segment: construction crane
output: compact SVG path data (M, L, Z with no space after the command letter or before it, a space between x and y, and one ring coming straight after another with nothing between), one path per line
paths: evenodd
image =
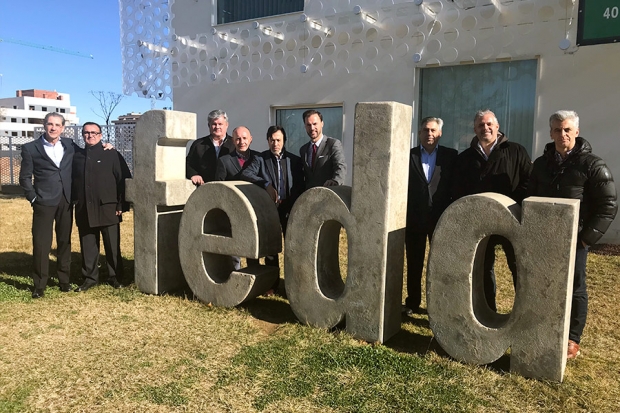
M15 39L7 38L0 38L0 43L5 42L10 43L36 48L47 50L60 53L68 54L80 57L94 59L93 55L86 54L81 52L73 51L52 46L48 46L30 42Z

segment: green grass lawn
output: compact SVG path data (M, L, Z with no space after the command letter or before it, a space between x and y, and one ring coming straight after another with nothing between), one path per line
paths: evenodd
M132 284L118 291L104 284L85 293L60 293L54 279L41 300L31 300L31 210L24 199L0 199L3 214L0 231L0 412L451 412L575 412L620 412L620 355L620 321L617 315L620 302L620 257L589 254L590 313L582 344L582 356L568 364L563 384L528 379L509 373L509 355L488 366L469 366L453 360L433 340L426 315L403 316L401 331L383 345L360 342L341 330L327 331L298 324L286 300L281 297L259 298L236 309L210 307L185 295L157 296L143 294ZM500 311L509 312L514 297L504 257L497 266ZM122 224L123 249L128 273L133 271L133 219L129 213ZM72 283L80 284L79 243L74 235L73 250Z

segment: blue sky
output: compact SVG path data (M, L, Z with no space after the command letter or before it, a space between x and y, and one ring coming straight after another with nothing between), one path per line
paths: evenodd
M18 0L0 0L0 38L18 40L93 55L92 59L4 42L0 42L0 70L1 78L0 97L13 97L18 89L34 89L53 90L70 94L71 104L77 107L77 113L81 123L88 121L103 122L90 108L100 113L98 102L89 93L90 89L122 93L122 70L120 46L119 4L117 0ZM144 112L151 109L151 101L134 95L125 97L113 114L113 118L129 112ZM173 105L170 101L157 101L155 105L157 109Z

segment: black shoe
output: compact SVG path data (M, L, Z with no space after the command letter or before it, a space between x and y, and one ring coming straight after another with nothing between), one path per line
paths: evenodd
M120 289L122 286L120 282L115 278L109 278L107 282L107 283L115 289Z
M60 291L64 293L69 292L71 291L71 287L69 283L66 284L62 283L64 284L60 284L59 289L60 287Z
M88 290L94 286L94 284L85 283L75 289L74 291L77 292L84 292Z
M32 298L35 299L43 298L44 296L44 291L40 289L35 289L32 294Z

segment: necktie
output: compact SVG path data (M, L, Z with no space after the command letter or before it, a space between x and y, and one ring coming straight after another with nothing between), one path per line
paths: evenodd
M239 156L238 159L240 166L243 168L245 162L245 158L244 160L243 158Z
M313 144L312 155L312 166L314 169L315 164L317 149L317 145L315 144Z

